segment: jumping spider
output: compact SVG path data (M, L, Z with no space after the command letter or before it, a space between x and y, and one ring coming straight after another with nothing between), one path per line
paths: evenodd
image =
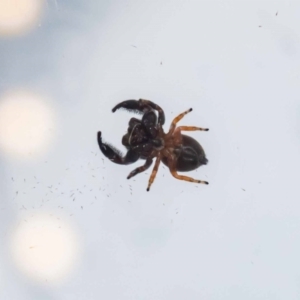
M156 156L156 161L148 183L147 192L155 178L159 165L161 161L169 168L172 175L178 179L198 183L208 184L208 182L194 179L193 178L177 174L177 170L182 172L194 170L208 162L203 149L197 141L191 137L180 133L183 131L208 131L209 129L190 126L182 126L176 127L176 124L188 113L192 111L192 108L178 115L172 122L168 133L165 133L162 127L165 122L165 117L164 112L160 106L148 100L141 99L139 100L126 100L116 105L112 110L112 113L119 109L123 108L129 111L143 114L142 119L131 118L127 132L122 139L122 144L128 149L125 157L114 147L102 141L102 136L99 130L97 137L100 149L105 156L113 162L117 164L125 165L133 163L140 159L146 160L144 165L135 169L128 175L128 179L148 169ZM155 112L158 111L158 118Z

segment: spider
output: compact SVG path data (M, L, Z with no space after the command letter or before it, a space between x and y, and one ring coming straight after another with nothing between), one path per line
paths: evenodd
M157 173L161 161L166 165L174 177L178 179L197 183L208 184L208 182L191 178L191 177L180 175L176 171L184 172L194 170L201 166L208 163L204 150L198 142L191 137L180 133L183 131L207 131L210 129L191 126L182 126L176 127L176 124L187 114L192 111L192 108L178 115L172 122L168 133L165 133L162 127L165 122L165 117L164 112L160 106L148 100L142 99L137 100L126 100L116 105L111 111L114 112L121 108L125 109L131 112L135 112L143 114L141 120L136 118L131 118L129 124L127 132L122 139L122 144L127 148L127 152L124 157L119 150L109 144L103 142L101 132L97 132L97 138L100 149L104 155L113 162L117 164L125 165L134 163L139 159L145 159L144 165L135 169L128 175L127 180L138 174L148 169L156 156L156 160L150 177L147 189L149 191ZM155 112L158 111L158 117Z

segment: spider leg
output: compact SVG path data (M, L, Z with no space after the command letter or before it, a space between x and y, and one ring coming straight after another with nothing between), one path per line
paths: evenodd
M203 128L192 126L179 126L174 130L173 135L175 143L180 143L182 138L181 135L181 131L209 131L209 129L207 128Z
M158 111L158 120L159 124L163 125L165 122L165 117L164 112L161 107L151 101L143 99L138 99L140 100L126 100L116 105L112 110L112 112L114 112L120 108L123 108L129 110L127 111L144 113L153 109Z
M149 100L142 99L138 100L145 104L150 106L153 109L158 111L158 122L160 125L164 125L165 121L165 117L164 112L161 107Z
M207 128L203 128L192 126L180 126L178 127L177 127L175 131L178 131L176 130L181 131L206 131L210 130Z
M147 158L147 159L144 165L135 169L128 175L127 179L129 179L134 176L148 169L151 165L153 161L153 159L151 158Z
M100 130L97 134L97 138L99 147L103 154L114 163L124 165L130 164L136 162L139 158L140 155L135 151L133 150L128 150L128 151L124 157L122 155L119 151L112 146L102 142L102 138Z
M176 124L187 114L192 111L192 108L190 108L190 109L180 114L176 117L173 120L170 126L170 127L169 131L167 135L169 136L172 135L176 127Z
M169 156L168 162L168 166L170 171L172 175L173 176L177 179L186 181L191 182L205 184L210 184L206 181L198 180L191 177L186 176L182 175L179 175L177 172L176 165L176 161L170 157Z
M191 177L180 175L179 175L174 167L170 167L170 171L172 175L176 178L180 180L182 180L190 182L206 184L210 184L206 181L198 180Z
M152 184L153 183L158 170L159 165L161 160L161 156L159 155L158 155L153 169L150 177L147 189L147 191L149 191Z

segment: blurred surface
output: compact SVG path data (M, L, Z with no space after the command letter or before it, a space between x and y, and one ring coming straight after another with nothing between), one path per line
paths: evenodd
M300 207L298 186L300 137L300 34L299 19L300 3L291 1L101 1L83 0L63 1L2 1L0 5L0 190L0 299L152 299L213 299L299 299L300 261ZM210 163L188 174L195 178L209 181L209 187L175 180L166 167L161 166L150 192L145 192L151 169L127 181L126 176L143 161L127 166L118 166L103 158L96 142L96 132L101 129L104 139L122 150L121 139L131 115L126 112L111 113L111 108L121 100L147 98L157 103L166 111L166 131L173 117L191 107L194 111L185 117L179 124L211 128L209 132L190 133L202 144Z

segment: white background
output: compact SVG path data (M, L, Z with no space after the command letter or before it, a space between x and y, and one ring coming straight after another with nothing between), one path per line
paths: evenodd
M54 107L57 121L53 143L41 157L18 160L0 151L0 202L0 299L124 299L220 300L227 299L300 299L300 192L299 188L300 112L300 2L286 1L129 1L52 1L48 0L38 24L26 35L0 38L0 93L20 87L48 97ZM101 130L104 138L124 152L120 141L132 116L126 112L111 113L111 108L121 100L147 98L159 104L166 113L166 131L173 117L191 107L192 111L179 124L208 127L211 131L190 133L205 149L210 163L187 175L210 182L208 186L179 181L172 177L167 168L161 166L149 193L146 189L151 169L127 181L127 175L144 161L127 166L116 165L103 158L96 141L96 131ZM81 245L71 272L61 281L35 280L18 268L11 253L11 241L15 229L41 213L52 216L71 225ZM49 186L56 190L49 194Z

